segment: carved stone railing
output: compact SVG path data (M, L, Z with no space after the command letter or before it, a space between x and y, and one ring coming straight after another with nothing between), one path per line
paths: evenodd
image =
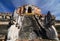
M0 41L5 41L5 35L0 35Z

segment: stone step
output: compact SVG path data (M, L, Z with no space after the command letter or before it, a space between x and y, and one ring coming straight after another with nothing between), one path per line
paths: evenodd
M43 39L36 39L32 40L24 39L22 40L15 40L18 41L55 41L57 40L53 40Z

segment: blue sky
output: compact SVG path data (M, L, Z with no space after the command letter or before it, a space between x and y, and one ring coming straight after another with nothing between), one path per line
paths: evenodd
M40 9L41 7L42 13L43 14L47 14L48 11L51 11L52 14L56 16L56 19L60 20L60 0L0 0L0 12L12 12L12 14L15 9L16 8L25 4L32 4L38 6Z

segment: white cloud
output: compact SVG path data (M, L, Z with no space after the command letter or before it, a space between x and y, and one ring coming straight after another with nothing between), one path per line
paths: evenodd
M60 16L59 16L55 18L57 19L55 20L60 20Z

